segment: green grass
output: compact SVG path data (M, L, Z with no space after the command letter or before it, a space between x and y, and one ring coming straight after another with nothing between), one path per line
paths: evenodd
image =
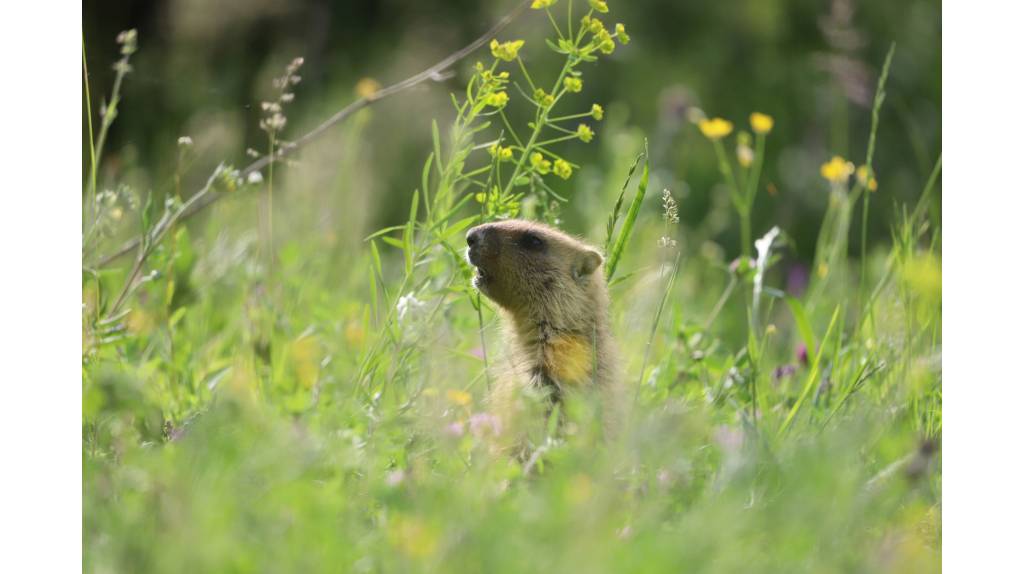
M485 366L503 361L499 316L472 288L462 253L464 230L477 221L515 212L551 220L558 193L520 156L509 177L479 144L515 134L508 118L479 137L486 112L458 93L453 130L433 130L432 152L422 170L421 187L404 195L409 219L354 241L315 223L320 207L293 199L306 167L275 171L275 257L269 261L254 230L259 192L242 185L203 222L160 230L139 274L134 260L83 273L83 535L85 570L92 572L621 572L901 572L941 569L941 245L938 224L924 207L937 183L941 161L911 207L885 197L872 213L894 204L900 223L859 261L847 258L851 214L864 189L820 183L822 201L837 197L823 222L810 287L786 293L786 272L797 262L784 236L762 244L756 259L731 265L706 225L667 225L646 189L661 184L649 154L626 125L609 121L596 131L609 145L609 167L589 166L608 186L580 189L558 208L601 214L572 230L609 249L613 327L622 351L630 415L620 436L600 438L589 402L570 403L564 432L550 426L534 435L529 465L488 452L485 396L490 382ZM625 219L618 223L631 178L640 161L645 163ZM757 179L749 188L737 224L749 226ZM484 197L466 173L487 177ZM125 279L138 274L145 281L127 291ZM238 182L210 178L211 190ZM524 149L541 147L538 128ZM676 239L675 251L658 244L661 237ZM367 137L355 121L347 137ZM550 108L533 116L542 124ZM528 186L514 181L529 172Z

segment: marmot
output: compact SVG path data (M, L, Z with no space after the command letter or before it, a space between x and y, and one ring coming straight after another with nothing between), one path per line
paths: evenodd
M478 270L473 285L502 309L505 321L509 350L508 360L499 361L496 381L488 399L491 407L506 426L510 446L520 439L515 419L524 412L520 398L524 391L540 391L547 396L549 410L573 393L599 395L600 416L606 433L616 430L622 406L617 352L609 326L609 299L602 265L603 257L597 249L550 226L523 220L507 220L474 227L467 232L467 260Z

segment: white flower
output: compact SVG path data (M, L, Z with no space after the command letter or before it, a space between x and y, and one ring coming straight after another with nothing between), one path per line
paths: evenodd
M188 136L182 136L177 139L177 144L182 147L191 147L193 144L193 140Z
M248 174L247 179L247 183L253 185L259 184L263 182L263 178L261 172L255 171Z
M412 293L401 296L396 306L399 320L404 320L407 314L414 313L423 308L427 304L417 299Z

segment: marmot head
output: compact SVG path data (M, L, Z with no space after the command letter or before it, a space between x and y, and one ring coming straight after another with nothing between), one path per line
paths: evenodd
M572 319L594 314L604 296L604 277L600 270L603 259L596 249L554 228L538 223L521 220L508 220L476 226L467 232L467 259L478 271L473 283L483 294L515 316L575 323Z

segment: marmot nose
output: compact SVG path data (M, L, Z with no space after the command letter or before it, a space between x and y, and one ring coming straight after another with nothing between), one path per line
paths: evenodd
M482 241L483 231L480 226L472 228L467 234L466 239L467 243L470 248L476 247L480 245Z

